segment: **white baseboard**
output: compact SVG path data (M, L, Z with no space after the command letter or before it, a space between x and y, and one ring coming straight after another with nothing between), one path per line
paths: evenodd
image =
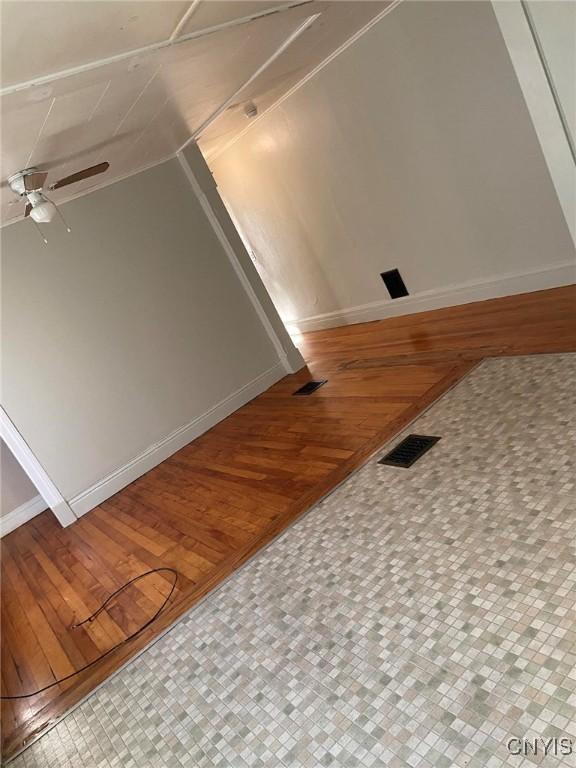
M0 518L0 538L14 530L42 512L49 508L42 497L38 495Z
M576 283L576 261L562 263L549 268L534 270L526 273L501 275L497 278L464 283L426 291L393 300L388 299L286 322L288 329L303 333L307 331L320 330L340 326L373 321L391 317L411 314L516 294L532 292Z
M151 446L142 453L120 468L68 501L77 517L81 516L107 499L169 457L235 411L266 390L287 374L283 366L280 362L217 404L205 413L179 428L157 443Z

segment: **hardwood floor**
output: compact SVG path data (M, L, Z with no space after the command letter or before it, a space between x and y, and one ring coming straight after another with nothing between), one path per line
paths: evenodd
M286 378L68 528L62 530L47 511L2 539L2 694L13 695L36 689L81 667L133 632L154 613L170 586L169 576L160 574L143 579L120 596L93 622L75 630L71 625L91 614L110 593L134 576L154 567L171 566L180 573L176 592L167 611L138 638L80 676L32 698L2 703L3 753L8 756L87 693L357 467L365 459L486 356L576 351L576 285L557 289L308 334L298 341L309 367ZM328 383L309 398L292 398L291 393L312 376L328 379Z

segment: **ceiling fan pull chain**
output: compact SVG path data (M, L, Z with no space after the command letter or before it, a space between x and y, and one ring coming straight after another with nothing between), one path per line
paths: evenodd
M71 233L71 229L67 223L59 207L57 205L56 208L57 213L62 221L68 233Z
M46 245L47 243L48 245L48 241L42 232L38 224L31 218L30 220L31 220L40 236Z

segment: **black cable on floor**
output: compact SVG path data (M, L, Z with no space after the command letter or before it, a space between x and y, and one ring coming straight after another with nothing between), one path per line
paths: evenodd
M145 572L131 579L108 597L104 602L93 614L82 621L72 626L73 629L93 621L105 608L112 599L132 584L149 575L162 572L171 573L174 578L170 591L160 607L152 617L136 631L89 663L77 670L35 691L29 693L11 696L0 696L0 700L4 701L15 700L33 697L72 678L90 668L139 635L157 619L168 603L176 586L178 578L178 573L175 569L168 567L160 567Z

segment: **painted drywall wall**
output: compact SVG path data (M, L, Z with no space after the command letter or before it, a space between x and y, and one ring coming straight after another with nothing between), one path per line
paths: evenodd
M209 162L221 191L251 245L264 280L283 318L302 328L324 327L560 284L576 280L573 245L491 4L483 2L404 2L279 105L259 118L235 144ZM392 302L388 298L379 273L398 266L413 297Z
M3 365L3 404L8 414L65 498L72 499L147 451L153 452L141 466L155 465L154 447L175 431L212 413L222 402L265 377L264 388L284 374L273 345L177 160L173 160L64 205L62 209L72 229L71 235L57 222L43 228L50 241L46 247L28 220L2 229ZM134 478L133 468L121 478L120 486Z
M18 463L4 442L0 439L0 517L4 517L31 500L38 496L38 492Z
M576 145L576 2L572 0L527 0L527 7L537 35L563 112L573 140Z

